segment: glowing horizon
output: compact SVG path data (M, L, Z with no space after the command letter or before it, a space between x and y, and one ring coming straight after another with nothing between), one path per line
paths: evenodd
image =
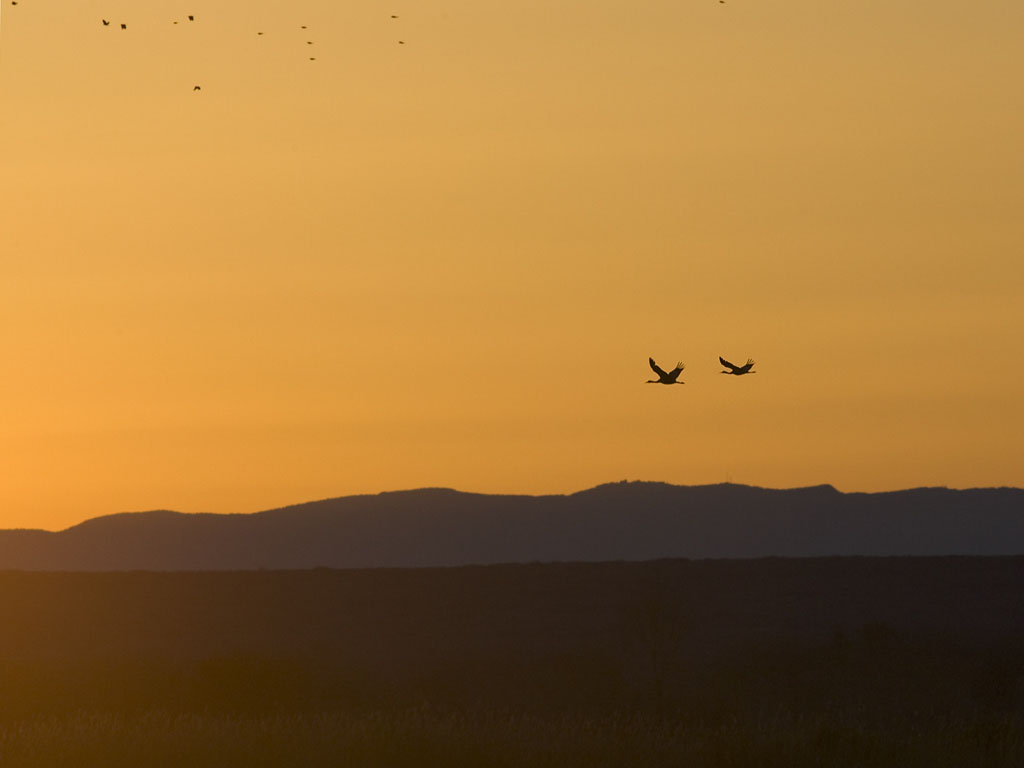
M1023 363L1015 354L1024 297L1024 99L1019 94L1024 7L1006 0L839 4L712 2L447 4L431 7L314 0L284 10L268 2L77 4L21 0L0 10L0 135L5 154L0 190L0 343L3 348L0 527L62 528L92 517L138 508L237 513L336 496L428 486L515 493L570 492L626 477L686 485L732 482L778 488L830 484L843 491L1024 486L1018 435L1024 434ZM648 356L667 366L683 360L685 387L646 387ZM755 377L720 376L718 357L757 361Z

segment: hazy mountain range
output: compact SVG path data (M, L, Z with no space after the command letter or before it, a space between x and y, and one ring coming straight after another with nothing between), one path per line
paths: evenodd
M621 482L566 495L529 496L477 494L434 488L335 498L249 514L185 514L165 510L117 514L92 519L62 531L0 530L0 569L51 570L195 570L445 566L518 562L832 556L841 555L1024 555L1024 488L961 489L925 488L883 493L842 493L827 485L781 491L740 485L677 486L650 482Z

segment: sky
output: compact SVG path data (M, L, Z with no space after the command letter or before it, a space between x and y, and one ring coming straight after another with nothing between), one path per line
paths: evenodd
M846 492L922 487L1024 486L1024 359L1018 349L1024 326L1024 5L1017 0L726 0L420 0L188 0L3 0L0 26L0 526L59 529L97 515L147 509L235 513L348 494L433 486L488 493L568 493L621 478L687 484L732 482L781 488L829 483ZM667 368L684 361L683 386L649 386L648 356ZM719 355L740 364L753 357L757 375L722 377Z

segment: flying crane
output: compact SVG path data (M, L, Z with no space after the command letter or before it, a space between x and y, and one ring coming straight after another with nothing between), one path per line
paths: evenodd
M649 380L644 383L658 383L667 385L676 384L683 384L686 382L678 381L678 377L684 368L684 363L677 362L676 367L670 372L665 371L657 365L653 358L649 358L649 364L653 371L657 374L659 378L655 380Z
M719 373L730 375L742 375L750 373L757 373L750 370L755 363L753 359L748 358L746 364L742 366L735 365L727 361L720 356L720 363L731 370L722 371Z

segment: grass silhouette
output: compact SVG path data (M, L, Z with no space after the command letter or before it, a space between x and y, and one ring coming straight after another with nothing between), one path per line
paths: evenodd
M0 573L0 602L7 612L0 630L0 765L9 766L564 766L942 766L999 768L1024 764L1024 617L1006 608L1017 604L1024 572L1019 558L855 559L804 561L606 563L389 571L61 574Z

